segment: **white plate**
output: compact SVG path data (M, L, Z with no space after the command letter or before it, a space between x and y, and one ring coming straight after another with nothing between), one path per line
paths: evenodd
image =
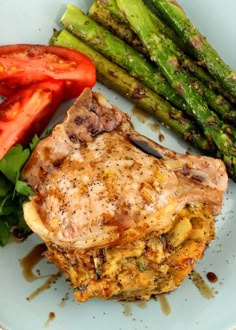
M29 283L24 279L19 261L23 257L40 241L34 234L21 244L12 243L5 247L0 249L0 323L8 329L17 330L38 330L48 328L52 330L78 329L85 330L95 329L102 330L130 330L138 329L181 330L185 329L198 330L212 329L219 330L236 328L236 314L235 301L236 283L235 279L236 265L236 220L236 207L234 201L236 197L236 185L230 181L229 189L226 194L222 213L217 220L217 238L207 250L204 259L197 265L197 270L206 281L206 273L212 271L217 274L219 281L214 284L208 283L217 293L213 299L205 299L193 284L190 279L186 279L180 289L166 296L171 310L168 316L162 311L160 302L153 300L143 305L132 303L126 305L115 302L94 300L83 304L78 304L73 301L73 297L64 279L60 278L49 290L44 291L29 303L26 298L37 288L45 282L45 278ZM58 20L66 8L67 0L9 0L5 1L0 0L0 44L17 43L47 43ZM180 0L181 3L193 21L208 38L228 64L236 69L236 22L235 18L236 6L235 0L200 0L196 1ZM107 89L98 84L94 88L103 92L109 100L123 109L130 112L132 105L114 92ZM165 137L163 144L178 151L184 152L188 146L163 128L161 130ZM158 142L158 133L151 129L147 122L142 125L135 116L133 120L137 129ZM41 274L56 273L55 268L43 261L35 267L40 269ZM74 0L73 2L85 11L92 1ZM47 322L50 312L55 313L55 319ZM69 297L65 304L60 303L67 292Z

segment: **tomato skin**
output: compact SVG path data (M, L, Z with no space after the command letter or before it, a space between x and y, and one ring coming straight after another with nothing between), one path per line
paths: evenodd
M62 101L64 89L64 83L61 81L56 81L52 79L32 84L20 90L12 96L4 100L0 105L0 160L10 148L19 143L24 145L31 141L32 137L36 134L40 135L48 124L53 115Z
M2 96L6 97L11 96L14 92L14 90L10 88L5 86L6 85L2 85L0 82L0 96Z
M16 44L14 45L10 45L0 46L0 84L6 89L9 97L10 89L14 91L24 86L50 78L57 80L63 80L65 84L65 87L63 100L66 100L77 97L83 90L86 87L92 88L96 82L96 69L90 58L86 55L73 49L66 48L59 46L55 46L24 44Z

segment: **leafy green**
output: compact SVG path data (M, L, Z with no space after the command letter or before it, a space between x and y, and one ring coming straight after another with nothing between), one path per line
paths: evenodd
M10 193L4 197L0 202L0 215L8 215L12 213L14 211L15 207L15 202L13 198L11 193Z
M40 139L37 135L35 135L32 140L29 144L30 150L33 151L33 150L37 145L39 143Z
M21 208L20 206L16 211L16 213L18 221L17 227L19 232L20 232L22 236L27 236L30 232L31 234L31 230L26 223L24 218L22 205L23 203L23 200L25 201L25 199L22 200L22 201L20 201Z
M15 184L20 175L20 171L22 167L28 158L30 154L30 150L29 148L23 149L22 145L16 145L8 151L6 155L0 160L0 171L4 174L6 178L14 184Z
M6 245L11 235L12 228L16 229L18 236L23 237L31 232L24 219L22 206L23 204L33 192L28 184L20 179L20 173L24 165L28 159L32 151L41 139L36 134L26 149L21 145L17 145L10 149L0 161L0 245Z
M19 180L17 180L15 185L15 189L19 194L23 195L28 196L33 194L33 191L26 182Z
M0 245L2 245L2 246L6 244L7 244L7 243L9 239L11 234L10 233L8 225L4 222L0 221Z
M13 185L1 172L0 175L0 198L6 196L8 192L12 189Z
M5 215L0 216L0 223L3 222L5 222L10 228L16 225L17 225L18 221L19 221L17 216L16 213L13 212L13 213L3 216Z

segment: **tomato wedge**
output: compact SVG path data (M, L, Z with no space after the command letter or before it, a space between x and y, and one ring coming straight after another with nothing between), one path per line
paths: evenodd
M64 83L61 81L57 81L52 79L32 84L20 90L12 96L4 100L0 105L0 160L10 148L19 143L24 145L28 143L32 138L36 134L40 135L48 124L56 110L62 101L64 89Z
M63 100L66 100L77 97L83 90L86 86L92 88L96 82L96 70L94 64L88 56L80 52L73 49L57 46L38 45L26 44L17 44L11 45L0 46L0 92L2 91L2 96L9 96L11 89L14 93L15 90L27 85L50 78L58 80L64 81L65 87ZM4 95L4 89L8 95Z

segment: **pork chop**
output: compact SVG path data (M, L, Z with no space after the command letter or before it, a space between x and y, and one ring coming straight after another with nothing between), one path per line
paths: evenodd
M166 292L175 289L190 272L203 254L205 247L214 238L214 217L220 212L228 180L224 164L221 160L203 156L179 154L163 147L135 131L128 115L109 103L101 94L86 89L68 111L65 120L54 128L50 136L41 141L33 152L22 173L22 179L28 182L35 193L24 206L24 216L30 228L44 240L48 248L47 257L66 275L75 291L75 296L78 301L85 301L93 297L108 299L112 297L129 300L138 299L149 299L151 295Z

